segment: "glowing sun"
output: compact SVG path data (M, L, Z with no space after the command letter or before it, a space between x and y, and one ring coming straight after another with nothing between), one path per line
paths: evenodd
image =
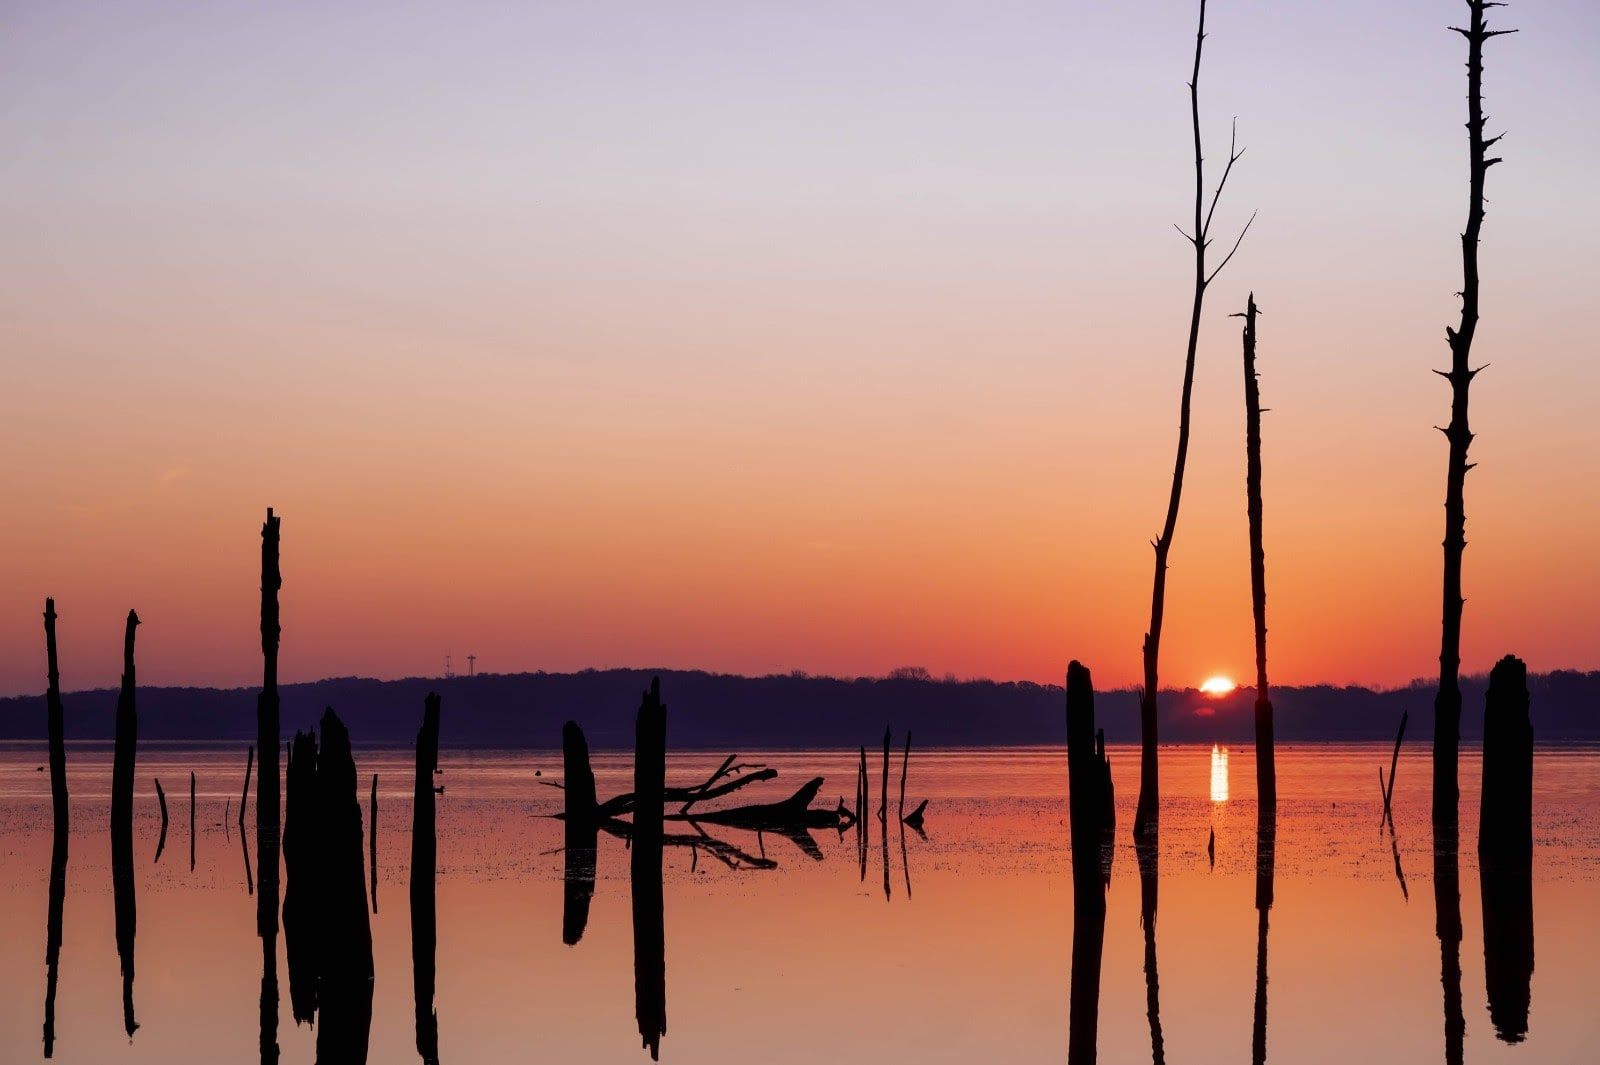
M1236 687L1236 683L1226 676L1217 675L1206 679L1200 686L1199 690L1207 694L1216 696L1225 695L1233 691Z

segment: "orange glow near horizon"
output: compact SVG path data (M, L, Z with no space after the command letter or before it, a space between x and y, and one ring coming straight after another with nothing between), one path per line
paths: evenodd
M802 4L733 20L718 8L621 18L596 5L499 5L479 19L427 4L385 14L381 48L362 5L270 5L245 35L219 10L168 32L128 5L30 5L0 42L0 139L25 146L0 176L0 694L43 691L43 598L57 597L64 688L116 686L123 617L138 608L141 683L243 685L259 681L259 526L268 505L283 515L282 678L439 675L447 651L489 673L623 666L863 676L919 665L934 674L1057 683L1076 657L1103 689L1137 685L1151 602L1151 553L1171 487L1193 258L1173 228L1190 195L1189 30L1154 27L1140 5L1062 5L1005 16L969 4L847 19ZM1247 291L1260 299L1266 571L1273 681L1394 686L1438 673L1445 444L1433 427L1449 417L1444 324L1456 321L1465 195L1458 39L1405 5L1374 4L1360 17L1323 5L1285 5L1279 18L1217 13L1226 58L1207 59L1207 157L1221 155L1233 113L1249 152L1233 173L1217 224L1232 233L1259 207L1261 217L1207 298L1197 354L1189 463L1169 569L1159 679L1173 688L1252 657L1239 322ZM1462 670L1473 674L1513 651L1537 671L1599 668L1600 360L1592 357L1592 162L1571 131L1588 127L1592 62L1580 20L1497 54L1491 110L1520 138L1493 173L1475 361L1493 365L1473 390ZM1377 47L1394 77L1353 77L1348 56Z
M1214 675L1205 680L1199 687L1200 691L1209 695L1216 696L1226 695L1234 691L1237 686L1229 677L1218 675Z

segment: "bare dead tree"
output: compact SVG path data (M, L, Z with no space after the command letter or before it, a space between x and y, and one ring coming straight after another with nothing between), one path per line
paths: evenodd
M1258 807L1258 821L1265 825L1276 821L1276 789L1274 721L1266 663L1266 602L1261 449L1261 406L1256 358L1258 309L1251 292L1247 300L1242 341L1246 419L1246 483L1256 671L1255 736Z
M1235 137L1230 143L1229 159L1207 206L1198 98L1198 86L1205 30L1205 0L1201 0L1192 75L1189 84L1194 147L1195 185L1193 233L1178 229L1194 248L1195 264L1192 304L1180 405L1179 435L1168 505L1162 532L1154 542L1154 569L1150 622L1143 644L1143 688L1140 701L1141 733L1141 784L1134 825L1135 835L1155 834L1159 817L1158 730L1159 651L1165 604L1166 573L1180 506L1190 432L1192 391L1197 347L1205 293L1211 283L1236 253L1255 216L1245 224L1229 251L1214 268L1208 266L1207 251L1211 243L1214 213L1232 168L1242 154Z
M1474 436L1469 427L1468 404L1470 384L1482 367L1470 367L1470 354L1479 318L1479 274L1478 251L1484 214L1484 189L1487 170L1502 160L1487 153L1504 134L1485 138L1481 88L1484 44L1490 38L1517 31L1488 29L1485 22L1486 9L1504 5L1488 0L1467 0L1471 19L1468 28L1450 27L1468 41L1469 208L1466 226L1461 235L1463 269L1462 304L1458 326L1445 329L1452 360L1449 371L1434 371L1449 381L1452 392L1450 425L1441 429L1448 442L1447 482L1445 512L1440 678L1435 704L1432 822L1436 826L1457 825L1459 794L1457 781L1461 704L1462 698L1459 683L1461 626L1464 601L1462 594L1462 561L1465 545L1464 481L1473 464L1468 461L1468 451Z
M262 948L259 1049L262 1065L274 1065L280 1059L277 1038L279 1003L277 972L277 949L280 867L280 808L278 654L281 630L278 594L282 583L280 564L280 520L269 507L262 527L259 629L263 656L263 684L257 704L257 744L260 754L256 804L257 880L261 889L257 899L257 930Z
M59 960L63 931L65 881L69 849L69 801L65 771L64 712L61 701L56 632L57 617L53 598L47 598L44 614L47 660L47 729L53 815L52 857L47 910L47 983L43 1029L44 1058L52 1058L55 1038L55 1005Z

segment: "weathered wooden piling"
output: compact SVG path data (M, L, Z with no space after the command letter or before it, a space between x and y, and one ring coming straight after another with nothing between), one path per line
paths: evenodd
M636 1018L643 1045L657 1061L660 1041L666 1030L663 891L662 882L663 811L662 796L665 782L666 707L661 703L658 677L643 697L636 721L633 830L631 854L631 883L635 973Z
M425 699L423 719L416 739L416 749L410 879L409 886L413 967L416 1046L423 1065L438 1065L438 1024L434 1003L437 930L436 888L437 834L433 778L438 762L440 716L440 697L431 692Z
M1533 732L1524 662L1507 655L1492 669L1486 697L1483 749L1483 773L1478 840L1486 986L1490 1016L1498 1038L1508 1043L1521 1042L1527 1035L1534 956L1532 857Z
M1532 852L1533 729L1531 725L1525 663L1512 656L1503 657L1492 670L1486 695L1480 811L1479 851L1481 862L1519 864L1523 855Z
M260 997L260 1056L262 1065L273 1065L278 1059L277 1029L278 1017L277 945L280 871L280 795L278 657L281 632L279 598L282 581L280 565L280 518L268 507L261 532L260 600L259 625L263 658L263 682L257 705L257 741L261 762L256 796L257 876L257 930L262 950L262 979Z
M44 611L47 663L47 693L46 697L48 749L53 817L53 829L61 844L60 861L66 862L66 838L70 818L68 788L66 778L64 736L64 711L61 699L56 627L57 617L53 598L47 598Z
M586 930L590 907L595 888L598 825L596 788L586 737L577 722L567 721L563 727L564 864L562 934L563 944L570 946L577 944Z
M132 813L137 734L135 651L135 634L140 618L130 609L126 619L123 670L116 712L110 823L111 837L115 930L123 987L123 1007L125 1030L130 1039L137 1028L133 1002L137 914L133 860Z
M1100 843L1103 821L1103 777L1095 740L1094 697L1090 671L1075 659L1067 667L1066 689L1067 758L1069 797L1069 819L1075 904L1104 904L1099 868Z
M68 860L70 814L65 770L64 715L60 691L56 628L57 615L53 598L47 598L43 616L46 641L47 673L47 731L53 818L51 865L47 911L47 983L43 1029L44 1058L52 1058L55 1038L55 1003L63 925L66 868Z

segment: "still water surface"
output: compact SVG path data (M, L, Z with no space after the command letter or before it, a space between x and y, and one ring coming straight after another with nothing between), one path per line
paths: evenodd
M665 856L666 1029L660 1060L688 1063L1065 1061L1073 916L1063 749L913 751L906 805L929 798L925 838L869 818L864 872L854 833L815 832L812 853L788 839L727 829L708 830L752 859L669 846ZM111 756L105 748L68 748L72 817L53 1059L64 1063L257 1062L261 953L236 817L244 763L242 748L141 749L138 760L134 831L137 859L136 1034L124 1034L107 831ZM622 841L601 835L595 895L581 941L564 946L561 802L559 751L443 751L439 809L437 994L440 1060L451 1063L648 1061L636 1023L628 856ZM1390 757L1386 745L1280 747L1280 806L1266 984L1266 1061L1292 1063L1445 1061L1446 1034L1424 747L1408 747L1400 758L1395 838L1380 830L1377 767ZM1220 770L1209 746L1163 748L1156 1003L1165 1059L1175 1063L1251 1062L1258 940L1253 754L1237 747ZM1541 749L1536 762L1533 910L1536 949L1526 1036L1515 1045L1498 1038L1488 1013L1476 841L1478 754L1462 753L1463 823L1459 870L1465 1062L1590 1063L1599 1044L1600 750ZM0 761L0 1060L41 1060L51 804L42 748L8 747ZM372 773L379 776L377 911L372 920L376 969L370 1061L416 1061L408 890L412 752L357 751L364 823ZM1153 1059L1138 870L1128 833L1137 786L1137 749L1110 750L1120 816L1108 898L1098 1012L1100 1062ZM777 800L816 774L828 778L820 802L854 797L855 751L743 753L779 769L779 779L741 792L750 801ZM314 1061L314 1033L293 1023L285 984L277 1033L283 1062ZM631 755L595 754L600 798L631 789ZM703 781L723 753L673 753L668 782ZM196 866L189 870L187 774L198 774ZM166 789L171 825L159 864L155 777ZM870 767L876 809L880 765ZM897 802L898 750L889 795ZM1215 829L1215 866L1205 850Z

